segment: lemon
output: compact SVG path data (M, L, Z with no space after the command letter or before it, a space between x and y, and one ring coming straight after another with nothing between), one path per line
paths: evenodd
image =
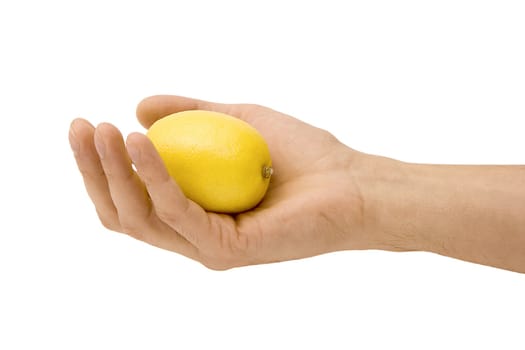
M269 149L262 135L248 123L223 113L200 110L192 110L171 114L156 121L147 131L147 135L160 155L170 175L178 184L186 196L208 211L227 213L239 213L255 207L263 198L267 190L272 172Z

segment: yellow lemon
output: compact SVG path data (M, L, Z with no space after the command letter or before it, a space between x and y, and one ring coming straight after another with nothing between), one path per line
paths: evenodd
M272 172L269 149L262 135L254 128L244 121L222 113L200 110L192 110L172 114L158 120L149 128L147 135L159 153L170 175L181 188L186 196L209 211L228 213L237 213L251 209L261 201L267 190Z

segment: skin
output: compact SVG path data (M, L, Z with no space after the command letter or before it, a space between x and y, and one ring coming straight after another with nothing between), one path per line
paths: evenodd
M71 123L69 140L88 193L104 226L111 230L121 232L152 245L178 253L200 262L211 269L220 270L246 265L266 263L303 258L339 250L378 249L394 251L422 250L469 261L525 273L525 166L459 166L411 164L358 152L341 143L330 133L268 108L250 104L222 104L176 96L155 96L144 99L137 107L137 118L146 129L159 118L178 111L200 109L227 113L248 122L261 133L269 145L274 171L265 199L255 209L236 215L230 215L207 212L186 197L168 174L158 154L147 137L139 133L131 133L125 141L117 128L107 122L94 127L87 120L77 119Z

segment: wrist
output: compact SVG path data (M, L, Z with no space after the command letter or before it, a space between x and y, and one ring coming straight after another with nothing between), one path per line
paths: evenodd
M376 249L392 251L405 251L424 250L424 239L416 223L417 209L417 202L411 194L411 164L384 157L360 153L355 159L351 173L351 178L357 189L361 199L361 213L363 234L366 238L367 245L366 249Z
M518 166L487 166L412 164L372 155L359 154L352 163L349 173L360 199L362 236L365 240L365 249L378 249L394 251L427 251L464 260L524 272L524 236L525 218L523 214L524 178L525 168Z

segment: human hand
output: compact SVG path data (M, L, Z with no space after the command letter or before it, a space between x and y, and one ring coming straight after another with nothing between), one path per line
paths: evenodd
M266 196L260 204L252 210L235 215L207 212L194 202L185 197L178 185L169 176L157 152L147 137L139 133L130 133L125 143L119 130L106 122L95 127L82 119L72 121L69 137L78 167L83 177L86 189L104 226L108 229L124 233L155 246L176 252L198 261L210 268L220 270L240 266L296 259L344 249L365 249L373 246L372 237L364 231L363 204L358 184L352 175L354 165L366 156L345 146L329 133L286 115L258 105L238 104L221 104L175 96L153 96L142 101L137 108L137 115L141 124L147 128L157 120L169 114L184 110L199 109L223 112L246 121L261 133L269 145L274 171Z

